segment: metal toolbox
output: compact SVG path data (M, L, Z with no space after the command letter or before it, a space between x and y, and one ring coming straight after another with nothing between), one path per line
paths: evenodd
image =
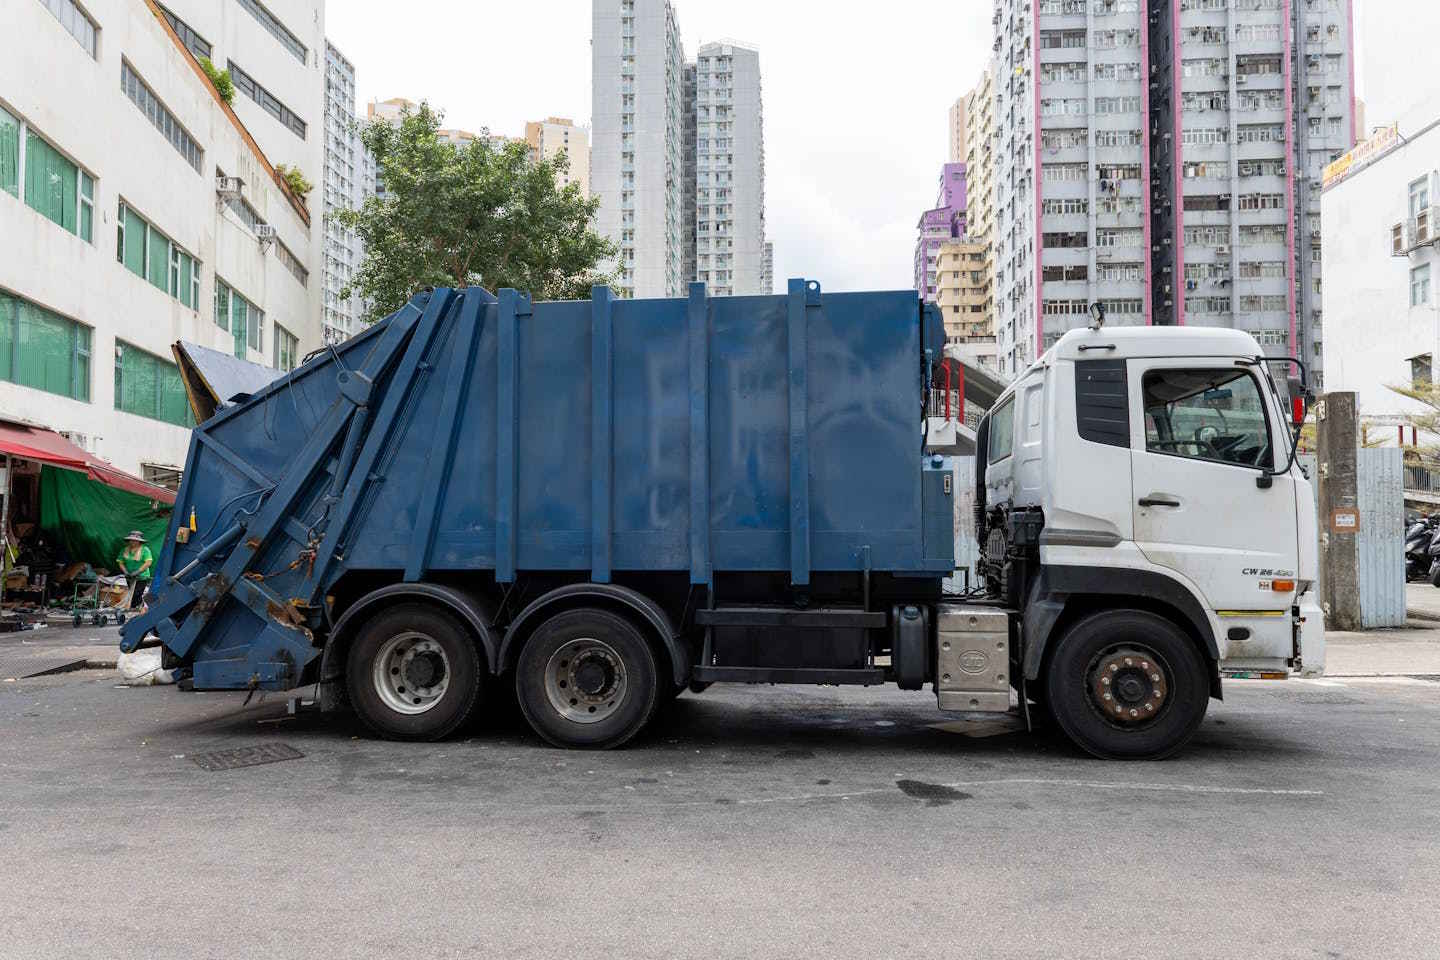
M1007 712L1010 706L1009 669L1009 614L993 608L973 605L943 604L937 608L936 664L935 687L939 709L943 711L972 712Z

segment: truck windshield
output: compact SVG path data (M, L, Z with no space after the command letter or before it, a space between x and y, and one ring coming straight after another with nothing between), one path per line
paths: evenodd
M1272 462L1271 444L1264 402L1256 381L1247 371L1230 368L1208 369L1165 369L1146 372L1143 383L1147 451L1248 467L1269 468Z

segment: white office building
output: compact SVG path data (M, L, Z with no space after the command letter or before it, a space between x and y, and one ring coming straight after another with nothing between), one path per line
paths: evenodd
M713 295L761 294L765 269L764 152L761 78L758 51L729 40L700 46L696 59L695 134L695 279L705 282Z
M601 202L595 227L619 247L620 291L625 295L641 297L682 296L691 280L703 280L715 295L752 294L767 289L765 275L764 138L759 52L750 46L726 40L701 45L694 62L685 62L673 7L665 0L594 0L591 191Z
M374 192L376 179L374 161L364 146L355 113L356 98L355 67L328 39L325 45L326 62L325 141L323 197L324 260L323 283L323 334L325 343L340 342L364 327L364 302L359 296L342 297L342 289L352 280L364 257L364 246L356 232L340 224L335 214L342 209L359 209Z
M525 138L534 160L553 160L562 155L567 158L567 169L556 174L556 187L562 190L573 183L584 198L590 196L590 154L589 131L586 127L577 125L570 119L551 116L542 121L527 122L525 129Z
M618 246L619 292L629 297L681 296L686 279L682 272L685 216L682 211L682 74L684 62L675 11L668 0L594 0L592 46L592 130L591 191L602 200L596 219L596 230Z
M9 0L0 41L0 417L58 431L129 472L158 478L184 464L191 418L170 347L181 338L284 369L321 342L320 220L316 195L304 200L275 169L286 163L315 183L322 177L324 0L296 0L272 8L250 0L104 0ZM200 68L199 55L230 71L236 87L233 104L225 103Z
M1413 131L1385 128L1328 169L1322 201L1325 334L1324 383L1328 391L1355 391L1369 441L1397 441L1408 417L1431 409L1394 391L1389 386L1433 383L1435 359L1440 353L1440 166L1440 120Z

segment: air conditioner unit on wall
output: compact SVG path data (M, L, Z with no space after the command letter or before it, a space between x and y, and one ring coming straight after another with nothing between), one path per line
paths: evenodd
M270 224L261 223L255 225L254 230L262 250L268 248L275 240L277 235L276 228Z
M243 191L244 182L240 177L224 176L216 176L216 185L217 199L222 202L226 202L240 199Z

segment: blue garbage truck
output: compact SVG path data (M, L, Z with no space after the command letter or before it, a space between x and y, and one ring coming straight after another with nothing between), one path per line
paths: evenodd
M1041 702L1046 659L1025 648L1014 598L946 597L943 581L954 572L955 492L952 460L926 452L924 429L929 383L945 343L941 316L909 291L823 294L816 281L791 280L783 295L712 297L697 283L683 299L623 299L598 286L589 301L535 302L517 290L428 289L347 342L327 347L254 394L235 397L193 430L180 490L145 612L124 625L122 649L160 643L166 665L187 670L193 689L279 691L317 684L322 708L350 707L378 736L436 740L453 732L506 683L538 736L564 748L614 748L641 731L665 698L716 683L933 685L940 710L996 713ZM1095 749L1100 755L1156 755L1179 745L1173 730ZM1168 690L1199 689L1201 711L1214 661L1176 661ZM1195 708L1176 702L1185 737ZM1043 643L1060 643L1065 630L1048 628ZM1063 690L1087 688L1080 673Z

